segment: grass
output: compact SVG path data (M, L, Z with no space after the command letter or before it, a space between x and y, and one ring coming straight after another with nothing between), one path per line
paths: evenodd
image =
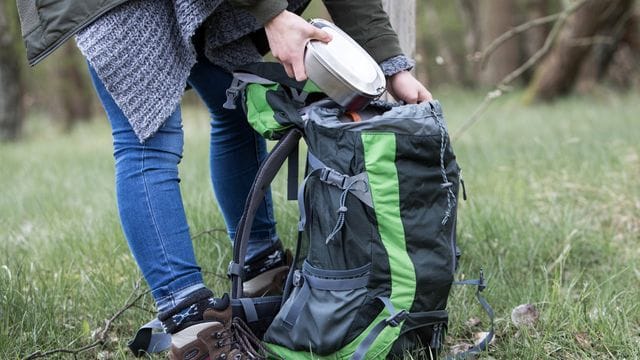
M549 105L522 108L517 95L500 98L486 115L454 144L465 177L469 199L460 206L458 236L463 255L459 277L472 278L482 266L490 284L485 294L495 310L497 338L486 358L515 359L640 358L640 232L640 135L638 94L604 95L597 98L571 98ZM18 359L38 350L81 347L92 342L92 333L125 304L140 276L120 230L114 197L110 131L104 119L83 125L66 137L51 131L47 119L33 117L26 142L0 145L0 189L0 359ZM193 241L208 284L218 293L226 291L227 283L221 279L231 254L225 234L206 230L224 228L212 196L208 177L206 113L196 108L185 112L186 149L181 171L183 194L192 234L201 234ZM149 295L115 321L105 346L80 354L77 358L128 359L126 341L140 325L154 316ZM470 289L455 289L450 300L451 321L448 345L471 341L473 335L488 324ZM444 88L439 93L451 131L455 131L471 113L482 95ZM297 212L296 204L287 202L283 177L273 188L281 236L293 244ZM510 321L511 309L523 303L533 303L541 313L535 328L519 330ZM481 317L483 323L473 328L464 324L470 317Z

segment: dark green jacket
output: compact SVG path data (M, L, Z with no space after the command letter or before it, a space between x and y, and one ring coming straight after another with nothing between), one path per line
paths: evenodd
M29 64L34 66L84 27L106 12L127 0L16 0L21 22L21 27ZM402 53L397 38L382 7L381 0L361 0L357 1L341 0L323 0L335 22L358 42L379 62ZM287 0L227 0L234 6L244 8L252 13L262 25L287 7Z

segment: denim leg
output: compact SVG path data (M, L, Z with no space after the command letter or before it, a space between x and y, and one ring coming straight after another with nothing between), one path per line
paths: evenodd
M142 144L140 143L127 119L107 91L93 69L90 67L91 76L98 95L103 105L112 128L116 174L116 194L121 224L131 251L152 292L160 310L166 309L176 304L176 295L185 289L199 287L203 282L200 269L197 265L179 187L178 165L182 157L183 137L180 108L178 107L156 134Z
M201 57L192 70L188 82L198 93L208 108L211 116L210 168L212 183L218 204L223 215L229 236L233 239L244 208L245 201L260 164L267 155L265 140L251 128L239 103L235 110L224 109L222 105L226 99L226 91L232 80L231 74ZM245 261L249 262L262 252L266 251L278 242L270 189L256 214L249 242Z

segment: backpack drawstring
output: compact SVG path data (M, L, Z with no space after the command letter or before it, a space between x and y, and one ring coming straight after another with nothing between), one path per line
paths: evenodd
M441 185L441 189L447 189L447 209L444 214L442 221L442 225L446 224L451 216L452 209L455 205L456 201L455 195L452 189L453 183L449 182L447 176L444 158L445 153L447 145L447 132L444 124L434 109L431 109L431 112L434 117L437 124L439 126L441 139L440 140L440 165L443 182Z
M343 190L340 196L339 208L337 210L338 214L338 218L336 224L333 229L331 233L327 236L325 244L328 244L342 228L345 222L345 215L348 209L345 205L347 196L352 186L357 183L364 180L359 180L351 183Z

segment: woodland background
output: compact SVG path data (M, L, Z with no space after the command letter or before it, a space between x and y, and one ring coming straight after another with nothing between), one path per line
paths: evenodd
M483 359L640 359L640 87L640 2L627 0L416 0L415 14L399 5L413 0L383 0L407 38L416 37L416 74L441 101L459 165L463 168L468 200L459 202L457 236L462 253L457 279L474 279L482 267L489 285L483 293L495 310L495 339ZM14 0L0 0L0 359L130 359L127 343L137 328L155 316L153 301L130 253L120 227L114 191L114 170L111 131L91 86L83 59L71 41L34 68L27 67L20 37ZM209 115L191 91L184 98L185 155L180 165L181 190L196 254L207 284L218 296L230 290L226 273L231 253L223 219L212 195L208 165ZM455 287L447 306L450 318L445 353L462 352L483 336L490 324L474 297L475 288ZM272 186L278 231L286 247L293 247L297 236L298 204L286 200L286 170ZM317 0L305 17L327 16ZM407 353L406 359L430 359L426 352Z
M563 0L418 0L415 13L416 23L416 71L419 78L435 90L442 86L451 86L473 89L494 87L542 48L557 18L552 16L575 2ZM603 86L618 91L627 91L640 86L640 10L634 0L591 0L571 14L542 58L507 86L525 89L523 103L554 100L571 92L587 93L601 90ZM4 141L21 139L28 121L28 113L41 114L52 119L57 130L70 131L77 123L89 121L101 110L94 95L82 57L72 40L33 69L26 65L14 0L0 0L0 139ZM511 37L490 53L486 53L487 48L496 38L524 22L527 30ZM308 14L324 14L319 1L315 2ZM193 97L187 96L187 102L194 101Z

